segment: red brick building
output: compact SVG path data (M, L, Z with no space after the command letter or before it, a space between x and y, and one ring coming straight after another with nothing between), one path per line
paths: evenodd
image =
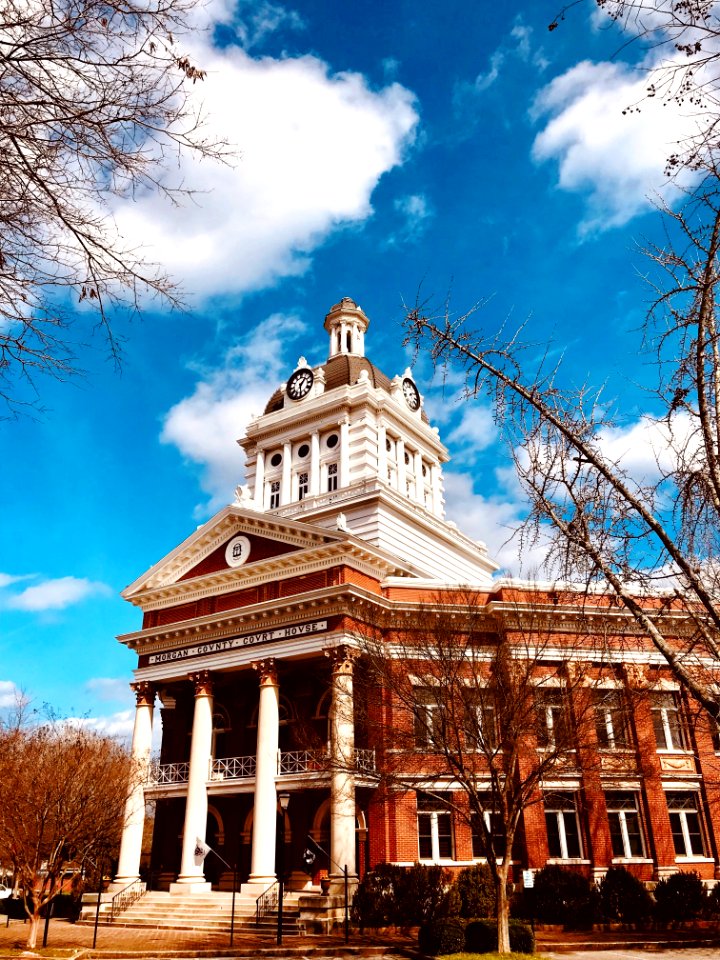
M541 615L552 641L546 645L546 660L578 659L574 624L581 614L571 590L560 596L548 586L494 579L497 568L485 549L444 518L442 468L449 454L426 416L421 395L409 371L390 379L365 357L366 315L346 297L324 319L330 346L327 363L311 368L303 357L240 440L247 458L247 483L223 509L125 590L124 597L143 611L142 629L119 639L139 655L134 686L138 703L132 751L148 775L130 796L116 883L125 885L139 876L145 800L157 800L149 879L154 887L182 893L231 886L232 875L218 858L195 855L200 839L238 869L244 891L260 892L275 880L278 836L284 832L284 861L292 871L290 886L314 894L324 871L338 890L344 866L353 879L377 862L438 862L459 868L483 858L470 824L436 801L434 794L459 792L451 777L439 770L431 789L378 789L376 773L384 741L357 720L361 712L354 680L367 624L385 624L388 631L421 603L440 605L462 586L493 630ZM707 720L691 709L655 652L631 631L621 612L601 597L583 601L582 622L594 623L615 652L598 665L590 638L581 657L593 677L594 715L568 761L538 786L537 801L526 810L514 855L514 874L552 862L572 865L597 878L613 863L623 863L648 882L679 869L694 869L709 881L717 875L720 826L717 740ZM308 867L302 857L310 836L329 854ZM153 720L163 725L160 757L150 761ZM539 708L551 734L557 705L550 694ZM432 764L429 744L418 740L418 755ZM289 795L279 831L278 794Z

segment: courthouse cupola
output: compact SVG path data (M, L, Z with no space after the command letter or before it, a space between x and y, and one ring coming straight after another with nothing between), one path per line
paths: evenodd
M340 302L332 306L325 318L324 326L330 337L329 352L329 358L345 354L363 357L365 353L364 344L364 336L370 321L361 308L350 297L344 297Z

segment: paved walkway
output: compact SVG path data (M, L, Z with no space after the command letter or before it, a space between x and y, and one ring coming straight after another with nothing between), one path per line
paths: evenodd
M97 952L138 952L183 950L212 951L224 951L229 949L229 933L222 934L181 930L111 927L100 925L98 929ZM93 926L72 924L65 920L57 919L50 922L47 944L48 948L92 949ZM304 936L284 934L283 945L290 948L327 950L328 955L345 947L343 933L331 936ZM252 956L261 948L276 948L276 934L270 931L258 933L241 929L234 934L234 949L237 953ZM384 948L391 954L393 948L416 947L416 939L400 935L378 936L352 934L350 940L350 947L374 946ZM0 957L10 949L24 948L30 927L21 920L11 920L8 927L3 917L0 926ZM42 926L38 939L38 947L42 942Z
M651 947L640 949L627 949L609 948L601 951L593 950L566 952L551 952L540 949L543 956L556 960L651 960L655 958L659 960L694 960L717 960L720 955L717 947L689 948L675 946L660 950L655 950Z

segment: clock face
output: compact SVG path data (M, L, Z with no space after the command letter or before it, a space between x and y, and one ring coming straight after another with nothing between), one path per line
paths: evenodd
M313 372L308 368L301 368L293 373L287 383L286 390L288 396L294 400L299 400L308 394L312 386L314 379Z
M420 395L414 382L408 378L404 378L402 385L403 393L407 404L412 411L417 410L420 405Z

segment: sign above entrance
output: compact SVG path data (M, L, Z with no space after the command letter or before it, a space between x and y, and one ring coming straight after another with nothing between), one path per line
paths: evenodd
M224 652L249 646L273 641L300 637L319 633L328 630L328 620L321 620L264 631L226 639L210 641L192 646L148 655L146 663L151 665L182 660L205 655ZM142 657L140 666L144 666Z

